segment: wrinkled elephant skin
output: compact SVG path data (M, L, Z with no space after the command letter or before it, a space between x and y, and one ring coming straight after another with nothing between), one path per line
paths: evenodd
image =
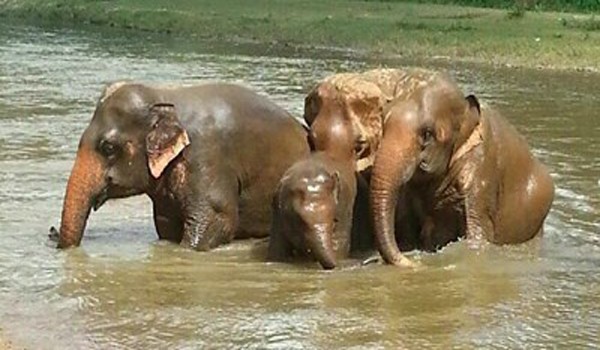
M465 96L451 78L443 74L438 74L415 90L409 98L396 99L387 106L385 113L387 118L380 147L377 153L371 178L371 206L378 248L385 262L402 266L408 262L399 250L420 249L434 251L464 235L468 239L484 239L497 244L509 244L527 241L542 231L544 222L553 201L554 185L547 169L532 155L525 139L500 115L489 109L481 109L474 95Z
M315 152L307 159L297 162L283 176L273 201L273 222L268 251L268 259L272 261L284 261L293 256L314 257L324 269L334 269L339 259L349 256L354 202L357 188L355 175L353 169L353 160L350 160L350 167L335 160L323 152Z
M309 152L306 130L288 113L265 98L243 87L231 84L214 83L187 87L152 87L135 83L118 82L107 87L99 100L91 122L82 135L74 165L67 185L57 246L63 248L80 245L90 210L99 208L106 200L142 194L148 195L153 203L155 225L160 238L179 242L184 246L199 250L208 250L237 238L268 236L271 221L270 204L277 183L287 168L297 160L306 157Z
M351 126L353 137L353 141L357 158L357 170L363 172L372 166L383 134L383 125L385 121L383 110L391 100L407 98L415 88L432 76L432 71L421 69L396 69L380 68L357 73L342 73L329 76L315 86L305 98L304 119L311 129L318 149L326 148L334 137L331 127L332 123L342 119Z

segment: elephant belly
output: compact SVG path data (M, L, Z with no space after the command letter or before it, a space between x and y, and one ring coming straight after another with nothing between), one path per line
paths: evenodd
M272 221L271 204L272 198L274 194L275 185L271 186L270 190L262 186L256 185L246 190L240 195L239 210L239 222L238 229L236 233L236 238L258 238L268 236Z
M236 238L259 238L268 236L271 223L271 215L269 206L259 205L248 205L240 206L239 226L236 234Z

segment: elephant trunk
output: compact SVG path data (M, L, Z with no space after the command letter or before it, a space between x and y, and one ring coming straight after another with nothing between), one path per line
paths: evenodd
M389 264L400 265L408 261L401 253L396 241L395 226L395 215L399 191L412 176L418 163L418 147L414 136L407 132L395 132L393 138L384 138L376 155L371 178L371 185L370 200L376 240L382 258Z
M311 250L313 255L323 268L327 270L334 269L336 266L336 260L332 242L333 229L328 225L315 225L308 237L307 247Z
M68 182L64 199L61 220L58 248L66 248L79 245L82 238L90 211L97 197L104 187L103 165L101 160L97 154L89 147L81 142Z

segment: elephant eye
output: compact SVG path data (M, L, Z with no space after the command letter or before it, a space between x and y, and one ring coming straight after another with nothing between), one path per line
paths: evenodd
M422 130L421 137L422 141L422 145L425 146L429 145L433 140L434 136L433 130L431 128L427 127Z
M102 140L99 146L99 149L102 155L108 158L114 156L117 152L118 147L113 143L109 141L105 140Z

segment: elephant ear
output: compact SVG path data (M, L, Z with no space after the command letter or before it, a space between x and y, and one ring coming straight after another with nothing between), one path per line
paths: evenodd
M481 108L478 99L473 95L468 95L465 99L467 103L467 109L465 113L465 117L461 125L459 134L450 163L450 167L460 158L482 142L483 138L482 133L482 129L480 121L481 117Z
M315 136L313 131L309 129L307 129L307 137L306 137L309 148L311 152L315 152L316 151L316 147Z
M480 104L476 96L472 94L471 94L466 97L467 104L468 102L469 109L471 113L475 113L475 111L478 117L481 113L481 109Z
M146 149L150 171L155 178L159 178L169 164L172 161L191 143L187 133L178 119L174 105L166 103L154 104L150 109L150 116L153 123L153 128L146 138Z
M315 86L309 93L306 97L304 103L304 113L303 117L307 125L311 126L315 119L319 111L320 105L319 106L318 86Z

